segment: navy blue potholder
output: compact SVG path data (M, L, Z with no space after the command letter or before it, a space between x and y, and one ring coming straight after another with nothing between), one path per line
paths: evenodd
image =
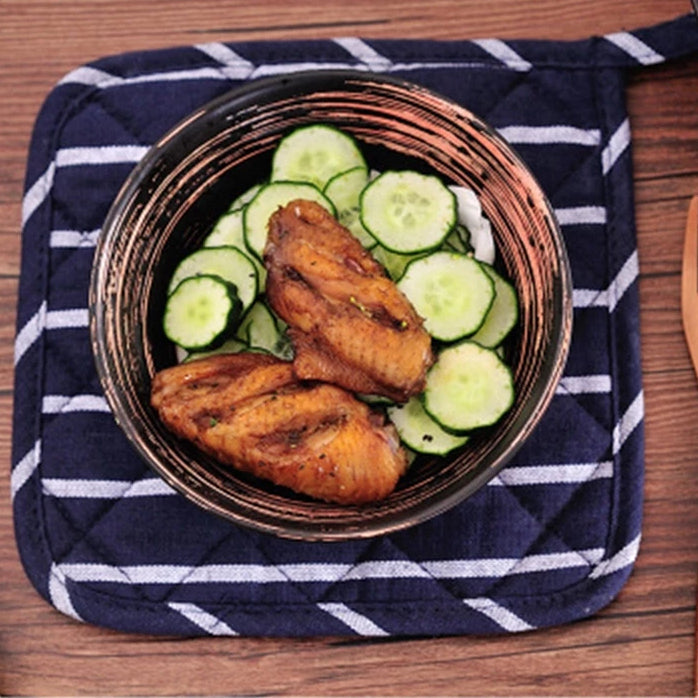
M412 635L489 634L522 631L582 619L611 602L629 576L640 545L643 483L643 413L638 320L638 261L634 229L630 126L623 101L627 71L698 51L698 24L688 15L659 26L572 42L476 40L360 40L218 43L114 56L80 67L63 78L50 93L38 117L29 155L23 213L23 247L15 354L16 380L11 485L18 548L27 573L38 592L60 611L83 621L126 631L183 635ZM94 369L87 326L87 287L96 238L106 213L125 177L153 142L188 113L230 89L262 76L325 66L392 73L424 85L458 101L497 128L528 162L555 208L571 258L574 286L574 327L571 353L561 384L541 425L515 459L489 485L457 508L411 530L365 541L345 543L302 543L253 532L207 514L168 488L134 453L109 412Z

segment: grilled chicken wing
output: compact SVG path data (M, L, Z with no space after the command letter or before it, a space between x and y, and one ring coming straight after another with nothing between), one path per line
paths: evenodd
M217 460L312 497L342 504L358 504L377 500L389 495L406 468L407 459L394 428L348 392L334 385L298 382L291 363L264 354L242 353L209 357L165 369L155 375L150 399L166 427L180 437L189 440Z
M411 304L388 277L382 267L350 232L343 227L320 205L305 200L295 200L273 214L269 223L269 233L264 255L268 273L266 291L270 304L289 326L295 351L294 368L300 378L327 381L359 393L380 394L402 402L423 390L426 371L433 361L430 338Z

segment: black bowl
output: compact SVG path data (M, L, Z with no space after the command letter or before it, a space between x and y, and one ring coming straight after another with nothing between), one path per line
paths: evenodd
M90 290L91 336L100 380L116 420L142 457L174 488L204 508L240 524L281 536L310 540L341 540L373 536L408 527L445 511L469 497L497 473L532 432L552 398L568 353L572 320L572 288L565 247L549 203L528 168L492 128L464 108L417 85L394 78L352 71L327 70L298 73L251 83L202 107L158 141L131 174L108 214L97 246ZM282 136L298 126L319 122L333 124L355 136L372 166L382 169L407 167L437 174L452 183L465 185L475 190L492 225L500 267L515 283L520 302L520 319L506 350L514 371L516 398L512 410L496 425L479 433L462 449L445 458L419 457L390 497L368 506L342 506L313 501L220 465L165 430L148 401L153 373L176 362L175 351L163 335L161 320L169 277L178 261L201 244L204 237L235 196L269 175L272 151Z

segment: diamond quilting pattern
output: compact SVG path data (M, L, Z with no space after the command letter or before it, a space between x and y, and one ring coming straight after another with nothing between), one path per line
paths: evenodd
M632 203L625 194L630 180L629 140L609 150L609 138L624 124L623 73L638 60L596 40L575 43L388 41L339 40L335 41L216 44L110 57L72 71L52 92L38 117L27 170L23 261L16 347L17 360L12 485L17 537L25 568L36 589L61 611L83 620L127 631L183 634L300 635L323 634L398 635L514 632L578 619L609 602L629 575L639 542L642 468L642 421ZM554 403L531 439L496 479L461 506L418 527L383 538L342 544L313 544L281 540L235 527L194 507L152 474L132 451L107 410L91 360L86 310L89 270L99 228L118 189L147 146L191 110L249 79L318 65L392 71L451 97L490 121L516 147L542 183L557 212L568 247L575 285L575 328L570 359ZM686 35L684 51L698 48L684 19L642 35L654 51L677 55L676 37Z

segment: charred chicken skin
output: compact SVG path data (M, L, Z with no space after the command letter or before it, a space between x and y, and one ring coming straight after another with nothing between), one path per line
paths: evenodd
M271 306L288 325L295 352L294 369L298 377L332 383L358 393L378 394L403 402L424 389L426 371L433 361L430 338L412 305L387 276L383 268L350 232L320 205L304 200L294 200L271 215L264 259L268 274L266 292Z
M212 356L164 369L155 376L150 400L166 427L180 437L188 440L219 461L314 498L341 504L359 504L382 499L393 491L400 476L406 471L407 459L394 428L348 392L334 385L302 382L297 379L291 363L264 354L242 353Z

